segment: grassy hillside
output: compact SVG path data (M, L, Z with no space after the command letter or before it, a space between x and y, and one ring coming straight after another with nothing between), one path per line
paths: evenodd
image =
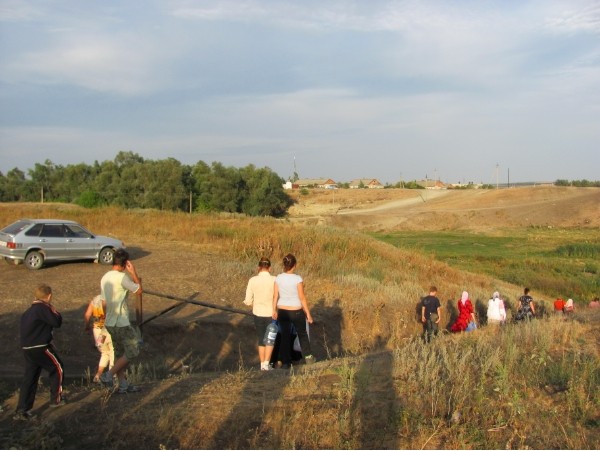
M372 233L371 236L404 249L419 250L458 269L487 274L493 277L521 286L529 286L538 292L548 294L548 300L573 298L578 305L585 305L600 292L600 229L535 229L527 228L522 230L505 230L503 234L496 231L493 236L484 233L454 232L406 232Z
M98 233L115 235L125 240L143 274L145 286L183 296L200 289L216 303L239 308L247 280L261 255L271 256L279 272L281 256L288 252L296 254L317 324L311 331L319 363L266 373L256 371L253 331L235 316L174 316L146 330L148 346L129 374L132 381L142 384L143 393L120 397L93 386L84 375L67 387L71 401L66 407L48 411L45 390L39 392L36 408L41 420L15 425L10 419L16 396L11 393L4 402L0 423L3 448L114 448L149 449L182 448L331 448L342 449L373 448L597 449L600 445L600 369L598 313L580 308L570 321L555 317L499 329L483 328L470 335L443 335L429 346L420 342L421 327L416 318L417 303L430 284L437 284L444 307L444 325L451 322L455 300L465 288L474 300L485 302L496 289L514 298L523 288L483 275L454 268L419 249L399 249L358 232L325 227L302 226L284 220L254 219L229 215L196 215L111 209L89 210L53 205L0 205L0 221L5 224L20 217L61 217L77 220ZM58 266L33 273L22 267L9 267L0 274L0 296L4 299L2 323L9 332L17 313L25 307L31 283L38 278L51 278L65 305L72 300L72 321L80 321L81 291L86 296L97 288L97 277L83 281L79 273L101 273L104 269L80 265ZM69 326L55 335L69 358L76 359L78 350L71 344L80 337ZM16 345L12 356L2 355L5 361L19 359ZM192 365L172 366L175 352L178 359Z

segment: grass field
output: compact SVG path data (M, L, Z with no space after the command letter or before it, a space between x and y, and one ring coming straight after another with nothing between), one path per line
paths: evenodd
M553 314L530 323L483 326L471 334L442 334L429 345L419 338L423 330L414 309L431 283L439 284L445 328L462 289L467 287L474 298L485 302L493 291L516 294L526 282L537 293L553 296L551 281L561 284L555 293L566 294L567 270L597 281L598 230L527 228L494 235L444 232L380 234L374 238L358 231L319 226L304 226L285 221L229 215L186 214L109 208L93 210L61 205L0 205L0 220L7 223L19 217L62 217L78 220L96 232L123 238L133 254L145 288L185 296L197 291L221 306L241 307L245 287L260 255L270 255L279 273L281 256L290 251L300 258L298 272L303 276L315 323L311 328L311 343L318 363L268 372L258 371L254 332L251 319L189 307L145 327L143 355L129 368L130 381L143 386L140 394L119 396L90 382L90 371L74 376L77 363L93 366L98 360L90 351L81 323L83 302L97 290L99 277L107 270L89 262L55 265L36 271L8 264L0 274L2 360L4 375L12 362L21 372L22 356L16 340L18 317L30 302L31 287L42 280L51 283L64 316L64 325L55 333L55 341L72 379L66 388L70 403L59 409L48 409L47 387L40 388L34 409L39 419L23 425L11 421L17 394L12 384L1 385L0 446L5 449L575 449L598 449L600 445L600 344L598 332L600 309L578 308L571 318ZM144 312L148 315L166 306L147 294ZM509 283L511 273L519 282Z
M447 263L455 268L476 273L483 273L516 285L528 286L551 297L573 298L577 302L585 304L599 292L600 276L600 265L597 260L600 253L600 230L554 229L531 229L514 230L502 235L490 235L461 232L412 232L370 233L371 236L400 248L424 252L433 258Z

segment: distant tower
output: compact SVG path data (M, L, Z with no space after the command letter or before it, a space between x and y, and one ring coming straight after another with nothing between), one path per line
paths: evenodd
M294 154L293 167L293 173L292 180L290 181L294 182L298 180L299 178L296 165L296 158Z

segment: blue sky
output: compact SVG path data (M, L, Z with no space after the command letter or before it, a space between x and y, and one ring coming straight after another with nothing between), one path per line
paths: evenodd
M24 171L47 159L62 165L112 160L119 151L132 151L149 160L174 158L185 164L219 161L227 166L266 166L288 179L295 167L302 178L328 177L340 182L358 178L376 178L385 184L428 177L450 182L494 182L541 181L561 179L600 180L600 1L581 0L363 1L307 1L75 0L0 0L0 173L16 167Z

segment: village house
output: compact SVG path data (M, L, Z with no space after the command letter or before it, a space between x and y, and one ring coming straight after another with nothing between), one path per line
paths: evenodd
M380 189L384 188L384 185L380 183L377 179L353 179L349 184L349 188L355 189L365 187L363 188L376 189Z
M447 189L447 185L442 182L438 180L427 179L423 180L416 181L417 184L427 189Z
M338 188L337 184L334 180L330 179L299 179L291 184L292 189L307 188L313 188L334 189Z

